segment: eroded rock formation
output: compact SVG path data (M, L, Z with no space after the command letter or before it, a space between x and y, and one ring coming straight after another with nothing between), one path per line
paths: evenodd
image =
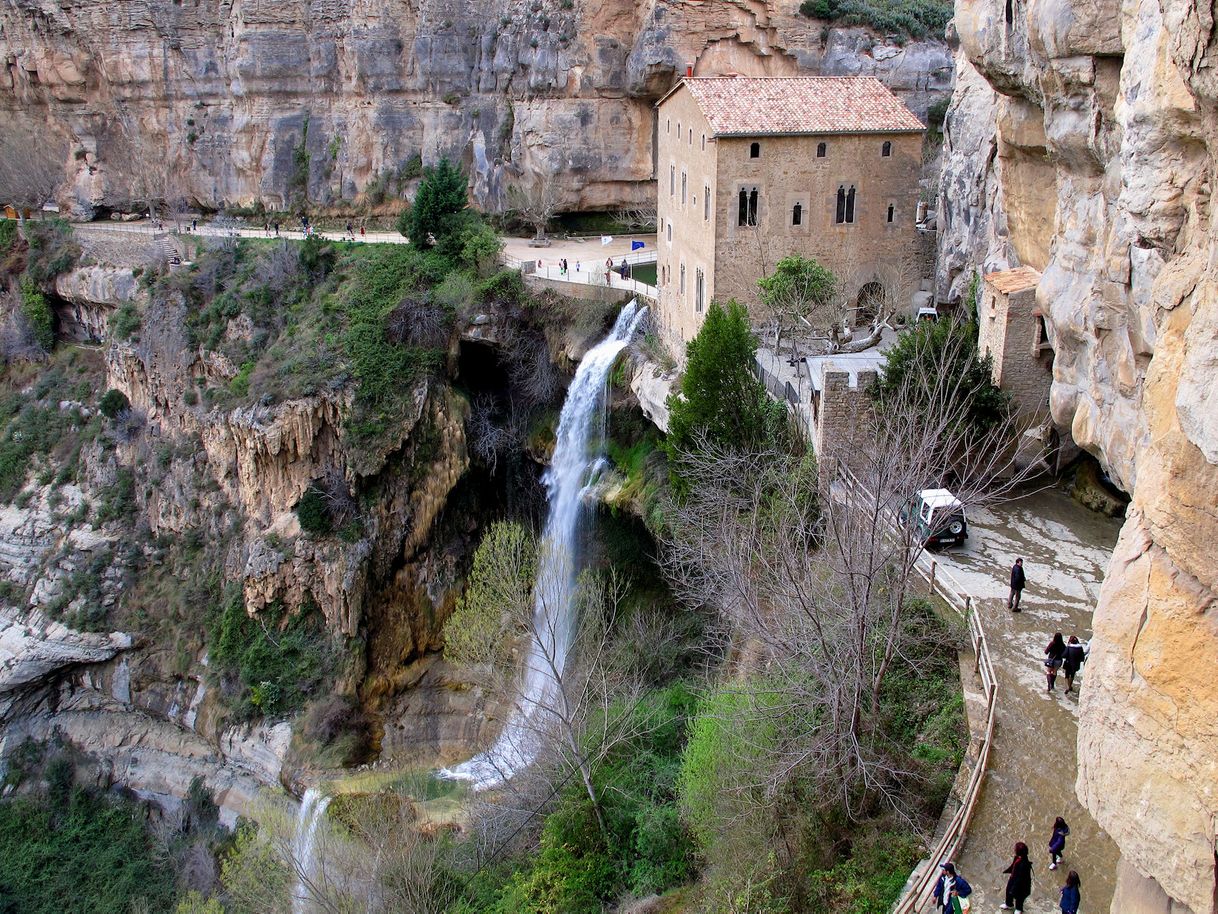
M951 56L942 42L893 43L858 29L833 29L799 15L795 0L701 3L568 0L425 0L376 0L351 5L330 0L241 0L202 4L160 0L49 2L6 3L0 12L0 110L11 123L29 122L37 135L49 124L69 140L65 201L78 213L123 206L150 193L207 205L264 203L280 209L305 196L321 205L353 200L373 185L375 197L397 194L415 156L428 163L446 155L465 163L477 202L492 208L503 203L505 187L524 174L558 181L566 208L612 209L651 198L653 103L690 64L705 73L879 75L917 111L950 86Z
M1094 615L1095 636L1081 704L1078 794L1122 850L1114 913L1216 912L1215 843L1218 814L1218 694L1210 675L1218 665L1218 574L1213 543L1218 542L1218 305L1211 195L1218 150L1215 22L1209 6L1136 0L1024 2L980 0L956 5L962 71L948 123L949 148L941 205L940 294L959 296L968 288L967 268L1030 265L1044 272L1037 300L1048 317L1056 355L1051 405L1055 421L1098 458L1134 499ZM974 117L992 106L992 130Z

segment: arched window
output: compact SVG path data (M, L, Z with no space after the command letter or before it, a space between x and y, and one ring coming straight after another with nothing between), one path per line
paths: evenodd
M827 144L824 142L818 142L816 149L816 158L825 158L827 154Z
M755 227L758 223L758 218L757 214L758 210L759 193L757 188L752 188L749 196L748 217L748 224Z
M856 194L855 187L851 186L846 195L846 215L845 222L851 224L855 222L855 204Z
M703 270L700 267L695 270L695 310L697 314L703 311L705 300L705 278Z
M708 185L704 185L704 221L709 221L710 215L710 190Z
M760 145L757 141L750 144L750 158L755 159L760 157Z
M686 268L684 264L681 263L679 273L679 294L684 295L685 293L685 286Z
M706 147L706 135L702 133L701 140L701 150L704 151Z
M882 151L881 153L882 157L890 157L892 152L892 143L889 141L885 141L882 145Z
M845 210L846 192L844 186L839 186L836 196L836 200L835 223L840 224L845 223Z
M895 220L895 206L890 203L887 207L887 223L892 224Z
M802 223L802 205L798 202L794 204L792 212L792 226L800 226Z
M675 195L675 165L670 165L670 196Z
M738 215L738 226L744 226L748 224L748 195L746 189L742 188L739 192Z

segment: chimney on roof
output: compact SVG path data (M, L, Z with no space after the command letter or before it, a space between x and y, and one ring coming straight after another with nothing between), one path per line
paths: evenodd
M693 78L693 69L694 69L692 64L688 64L686 68L686 74L685 74L687 78Z

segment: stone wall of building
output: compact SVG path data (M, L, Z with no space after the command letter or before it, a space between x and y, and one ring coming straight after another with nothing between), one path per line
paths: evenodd
M1035 287L1005 294L986 281L978 307L979 329L979 350L992 358L993 382L1010 395L1018 414L1029 417L1047 417L1049 412L1049 396L1052 383L1052 357L1050 348L1042 350L1038 323L1043 320L1036 302Z
M823 377L823 386L819 395L814 398L815 427L813 444L819 465L823 468L830 468L838 458L847 465L851 465L851 454L857 450L861 428L865 425L861 420L870 406L867 388L876 380L877 374L871 370L855 373L843 371L826 371Z
M657 124L657 216L658 240L657 282L660 298L658 325L666 346L678 356L684 355L684 345L698 332L705 309L714 295L715 269L715 231L719 221L715 201L717 141L710 135L709 123L688 91L679 90L662 103ZM703 282L702 307L698 307L698 284L700 274ZM682 266L685 272L684 287L681 278ZM707 188L712 191L708 203Z

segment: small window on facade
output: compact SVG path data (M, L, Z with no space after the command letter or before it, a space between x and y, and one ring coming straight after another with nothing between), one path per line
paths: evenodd
M667 240L670 244L672 241L672 224L673 223L669 222L666 228L667 236Z
M709 221L710 217L710 191L709 186L704 186L704 195L703 199L704 205L704 221Z
M684 295L685 293L685 284L686 268L684 264L681 263L679 273L679 294Z
M701 150L705 152L706 144L706 138L705 134L702 134L701 139Z
M895 206L890 203L887 207L887 223L892 224L895 220Z
M675 165L670 165L670 196L675 195Z
M739 192L738 217L738 226L744 226L748 224L748 193L743 187Z
M792 226L800 226L802 223L802 205L799 203L795 203L792 212Z
M838 188L836 199L835 222L839 224L852 224L855 220L855 205L856 191L852 185L848 190L843 185Z
M697 267L695 277L695 309L696 313L701 313L704 307L705 289L705 279L703 270Z
M687 200L687 175L683 170L682 174L681 189L682 190L681 197L681 204L684 206Z
M752 188L749 195L748 216L748 225L755 226L758 224L758 211L759 193L757 188Z
M827 145L824 141L817 144L816 151L816 158L825 158L827 154Z
M682 127L679 121L677 127L677 133L678 141L682 136Z
M687 141L688 145L692 145L692 128L688 133Z
M881 153L882 157L890 157L892 152L892 143L889 141L885 141L882 145L882 151Z
M760 145L757 141L750 144L750 158L756 159L760 157Z
M666 133L671 133L671 119L666 119Z

